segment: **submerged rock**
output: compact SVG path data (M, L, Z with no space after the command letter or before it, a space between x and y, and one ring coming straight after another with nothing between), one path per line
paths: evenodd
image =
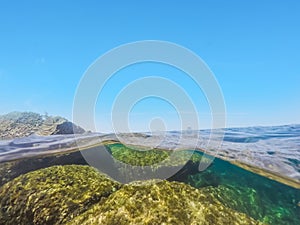
M184 181L185 182L190 185L197 188L201 188L211 186L216 187L222 183L221 178L221 176L210 169L209 169L202 171L195 174L189 174Z
M198 173L198 167L200 162L205 161L205 157L199 152L187 150L171 150L155 149L145 150L141 147L135 146L128 146L118 143L112 143L105 146L112 156L114 165L118 174L117 175L111 174L110 171L106 171L110 176L123 183L129 183L136 180L165 179L173 181L182 181L190 174Z
M248 187L235 186L225 185L220 185L217 187L206 187L201 189L202 192L212 196L218 200L227 207L231 208L240 212L246 213L248 215L258 220L262 220L264 211L262 209L262 203L259 195L255 189Z
M161 166L182 166L186 164L188 160L192 161L194 163L199 163L203 157L200 153L186 150L179 150L177 151L158 149L145 150L144 152L142 147L135 147L133 146L129 147L120 143L115 143L107 146L110 152L114 158L126 164L133 166L151 166L155 167L159 162Z
M94 225L101 224L106 225L116 224L120 225L135 224L188 224L196 225L226 224L230 225L235 224L261 224L243 213L238 212L226 207L222 204L214 197L205 193L198 189L193 188L188 185L177 182L160 181L154 180L155 181L137 182L126 185L114 193L110 195L104 203L97 203L88 210L68 223L68 225Z
M291 224L299 224L299 214L295 213L292 205L289 205L287 196L283 196L280 198L283 202L277 200L273 200L275 195L276 196L281 194L276 192L281 190L277 189L278 190L272 190L273 194L273 198L263 196L263 193L252 188L248 187L229 185L221 185L217 187L210 187L202 188L201 191L207 195L210 195L220 201L224 205L235 210L246 214L257 220L258 220L267 224L274 224L278 225Z
M113 192L120 188L121 185L89 166L68 165L66 166L55 166L35 171L22 175L7 183L0 188L0 224L12 225L35 224L45 225L62 224L66 222L84 211L93 204L101 202Z
M76 152L64 153L55 155L51 155L42 157L36 157L25 159L10 162L0 163L0 186L6 183L23 174L33 171L53 166L62 165L87 165L87 163L84 159L81 153L78 151Z

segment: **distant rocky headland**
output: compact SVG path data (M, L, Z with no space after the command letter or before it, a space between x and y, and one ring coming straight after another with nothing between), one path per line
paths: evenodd
M85 132L85 130L64 118L59 116L55 116L43 115L37 113L29 112L12 112L4 115L0 115L0 140L16 138L21 137L25 137L34 134L44 136L59 134L81 134Z

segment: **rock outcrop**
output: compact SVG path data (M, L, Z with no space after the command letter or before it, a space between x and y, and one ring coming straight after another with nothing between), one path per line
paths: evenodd
M34 134L45 136L49 135L60 134L78 134L86 132L84 129L76 125L64 118L58 116L54 117L50 116L43 116L37 113L27 112L13 112L8 114L0 116L0 140L9 139L28 136Z

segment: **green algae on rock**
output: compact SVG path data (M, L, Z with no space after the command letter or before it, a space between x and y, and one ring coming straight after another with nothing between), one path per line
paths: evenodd
M155 181L137 182L125 185L120 189L109 196L105 202L96 204L86 211L68 223L68 225L94 225L99 224L108 225L116 224L120 225L135 224L190 224L194 225L229 224L261 224L243 213L240 213L221 204L215 197L203 193L199 190L182 183L176 182L161 181L153 180Z
M216 187L222 183L221 178L221 176L217 173L213 173L215 172L209 169L208 169L199 173L199 172L195 174L189 174L184 181L186 183L192 186L197 188L201 188L211 186ZM212 168L214 165L215 164L212 164Z
M300 207L297 208L297 203L300 198L300 194L299 190L285 185L256 174L238 167L235 165L217 158L216 158L211 167L206 170L193 175L188 175L186 180L182 181L196 188L199 188L208 195L212 195L225 205L225 206L246 214L257 220L268 224L283 225L298 225L300 220Z
M129 183L138 180L161 179L167 179L173 181L180 181L189 174L193 174L198 172L198 167L200 162L205 161L206 157L200 152L189 150L169 150L157 149L143 150L143 148L138 146L126 146L120 143L116 143L105 145L105 146L112 157L113 166L117 172L115 173L106 170L105 173L117 180L123 183ZM97 169L103 171L102 167Z
M220 201L224 205L240 212L246 213L248 215L258 220L268 224L274 224L278 225L283 224L297 224L298 218L294 211L287 207L282 206L279 202L274 203L270 201L267 201L267 198L261 198L261 193L258 193L255 189L248 187L237 186L227 185L221 185L217 187L209 187L203 188L200 190L208 195L211 195Z
M237 186L224 185L220 185L217 187L206 187L201 189L202 192L212 196L218 200L227 207L231 208L240 212L242 212L256 219L263 219L263 213L261 209L261 201L259 196L253 188Z
M117 144L107 145L113 157L118 160L124 163L134 166L150 166L158 163L164 160L169 157L170 154L171 153L165 150L163 151L157 150L155 149L146 151L130 148L122 144L118 143Z
M0 188L0 203L1 207L0 216L0 224L14 225L37 224L43 225L62 224L66 222L84 211L93 204L102 200L118 189L121 185L100 173L95 169L89 166L68 165L66 166L55 166L35 171L22 175L7 183Z
M165 166L173 166L184 165L189 160L195 163L200 162L202 155L198 153L194 153L193 151L185 150L177 150L179 151L171 150L156 149L146 150L144 152L142 148L134 147L131 148L120 143L113 143L115 144L106 145L114 158L124 163L134 166L154 166L159 163Z
M70 152L52 155L48 155L39 157L36 157L19 160L2 163L0 163L0 186L23 174L33 171L53 166L62 165L87 165L87 163L84 159L82 155L79 151L74 152Z

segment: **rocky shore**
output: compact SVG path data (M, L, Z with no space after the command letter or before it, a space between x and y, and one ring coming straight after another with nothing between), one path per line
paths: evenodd
M11 139L15 138L24 137L34 134L45 136L59 134L81 134L85 132L84 129L76 125L64 118L59 116L55 116L41 115L37 113L29 112L12 112L7 114L0 116L0 140Z

